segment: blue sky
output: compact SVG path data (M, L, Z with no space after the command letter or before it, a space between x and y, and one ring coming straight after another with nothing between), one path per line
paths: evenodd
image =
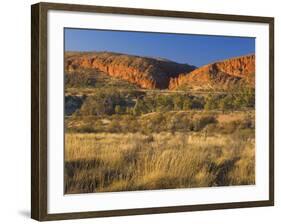
M241 37L214 36L204 35L180 34L153 33L143 32L112 31L88 29L79 29L65 28L65 51L109 51L136 55L152 57L161 57L181 63L186 63L199 66L220 60L243 55L255 53L255 38Z

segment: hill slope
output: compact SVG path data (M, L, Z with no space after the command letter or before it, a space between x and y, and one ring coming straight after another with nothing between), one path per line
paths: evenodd
M194 70L189 73L180 74L177 78L173 78L170 80L169 89L174 90L183 89L187 88L188 89L226 89L243 83L248 85L254 88L255 82L255 76L254 78L255 70L255 55L247 55L249 56L244 56L230 59L215 63L206 65Z
M74 71L79 68L93 68L98 70L111 76L116 77L137 85L142 88L153 89L157 88L162 89L168 88L169 84L171 78L175 78L181 73L186 73L190 72L196 68L196 67L186 64L181 64L167 60L155 58L142 57L123 54L107 52L65 52L65 66L66 72Z

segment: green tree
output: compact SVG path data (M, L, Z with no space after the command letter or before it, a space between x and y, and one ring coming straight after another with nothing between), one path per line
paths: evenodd
M156 110L160 112L170 111L172 110L174 105L173 106L173 102L172 100L169 96L163 95L161 95L157 97L157 106Z
M110 132L116 133L114 132L120 132L121 130L121 126L117 120L112 120L111 123L110 123L108 128Z
M243 92L245 104L246 107L255 107L255 89L253 88L245 88Z
M183 108L183 102L184 104L183 96L179 94L178 94L174 96L173 99L174 110L182 110Z
M183 110L188 110L192 109L192 102L190 98L188 97L186 97L183 102Z
M137 115L135 116L143 114L150 112L149 111L143 100L139 99L137 99L136 103L133 109L133 115Z
M217 97L216 97L213 95L209 94L206 98L204 108L206 110L213 110L218 108L218 101Z
M237 90L238 94L235 94L234 105L236 109L240 109L244 107L255 107L255 90L256 89L245 86L242 86L238 91Z
M153 97L145 97L143 100L147 110L147 112L152 112L156 111L156 103Z
M227 110L232 110L234 109L233 98L231 95L227 95L227 96L221 98L219 101L218 105L219 109L223 111L224 113Z

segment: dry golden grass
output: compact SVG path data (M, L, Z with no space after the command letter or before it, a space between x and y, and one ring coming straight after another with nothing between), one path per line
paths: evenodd
M233 134L218 134L208 135L201 133L173 133L164 132L146 135L139 133L120 133L116 134L104 133L93 133L89 134L67 133L65 136L65 193L72 193L101 192L181 188L219 186L255 184L255 151L254 138L250 135L245 134L241 137Z

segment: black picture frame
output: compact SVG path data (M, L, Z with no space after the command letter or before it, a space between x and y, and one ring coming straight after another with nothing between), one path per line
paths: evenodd
M143 9L110 7L83 5L48 3L39 3L31 6L31 37L32 41L31 46L31 56L32 60L31 67L31 128L32 140L31 151L32 159L31 168L31 217L39 221L69 219L133 215L193 211L251 207L270 206L274 206L274 18L269 17L246 16L203 13L176 11L170 11ZM94 211L70 213L52 214L48 214L47 207L47 156L48 152L47 143L47 126L48 122L47 117L47 107L48 109L47 97L47 14L49 10L58 10L84 12L93 12L130 15L153 16L172 18L191 18L209 20L238 21L243 22L263 23L269 25L269 73L270 77L269 90L269 100L270 104L269 109L269 171L269 200L210 204L162 207L145 208L103 211Z

